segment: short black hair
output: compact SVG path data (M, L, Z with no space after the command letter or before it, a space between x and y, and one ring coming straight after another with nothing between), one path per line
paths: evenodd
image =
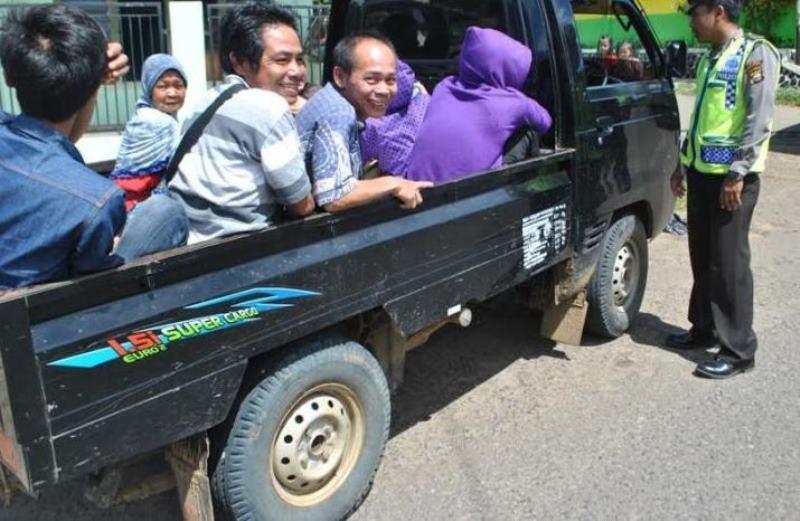
M696 6L703 5L711 9L719 6L723 7L730 21L734 23L738 23L741 17L743 5L743 0L690 0L689 5L689 14Z
M230 57L231 52L239 61L247 61L253 69L258 69L264 51L263 32L265 26L285 25L297 32L296 20L290 12L278 6L256 1L250 1L234 5L225 13L221 25L220 60L224 72L228 74L235 73Z
M345 73L350 74L354 66L354 53L355 49L360 42L364 40L370 39L378 41L384 44L388 47L396 54L395 48L391 40L379 32L372 30L365 30L356 32L345 37L336 44L333 53L333 65L344 70Z
M8 84L16 89L16 95L23 112L30 116L52 122L64 121L79 111L91 98L100 86L107 67L107 40L100 26L89 14L79 8L65 4L50 4L15 10L9 13L0 31L0 58Z

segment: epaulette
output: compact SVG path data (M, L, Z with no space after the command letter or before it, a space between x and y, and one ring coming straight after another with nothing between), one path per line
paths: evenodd
M779 64L782 60L780 53L773 43L769 41L766 37L753 33L746 33L744 38L748 41L753 41L760 40L760 42L766 44L767 49L771 50L778 59Z

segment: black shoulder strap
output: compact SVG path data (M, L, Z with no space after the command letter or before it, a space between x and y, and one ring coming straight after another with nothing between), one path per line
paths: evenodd
M191 125L182 138L163 175L163 180L167 185L172 180L182 159L197 142L213 116L223 104L233 97L236 93L247 88L244 84L236 84L222 92L214 101Z

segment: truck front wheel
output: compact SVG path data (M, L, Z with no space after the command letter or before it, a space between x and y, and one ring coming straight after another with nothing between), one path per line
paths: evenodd
M369 490L387 439L390 421L390 402L388 386L379 364L367 350L357 343L340 339L326 339L312 342L292 351L242 401L213 475L212 486L220 515L237 520L336 520L345 518L359 506Z
M588 288L589 311L585 328L592 333L616 339L627 331L638 313L644 297L648 271L648 246L646 234L642 224L634 215L626 215L614 222L605 235L602 245L602 252L596 269Z

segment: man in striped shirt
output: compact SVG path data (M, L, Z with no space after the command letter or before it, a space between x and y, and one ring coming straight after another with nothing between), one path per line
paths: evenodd
M220 56L225 76L225 83L209 91L185 124L186 130L223 91L237 84L249 87L236 93L216 111L197 142L183 158L169 189L185 207L189 221L189 244L217 237L263 229L281 221L285 213L293 217L303 217L315 210L295 123L288 105L295 101L305 80L305 65L302 60L302 49L293 16L282 8L248 1L229 10L222 22Z

